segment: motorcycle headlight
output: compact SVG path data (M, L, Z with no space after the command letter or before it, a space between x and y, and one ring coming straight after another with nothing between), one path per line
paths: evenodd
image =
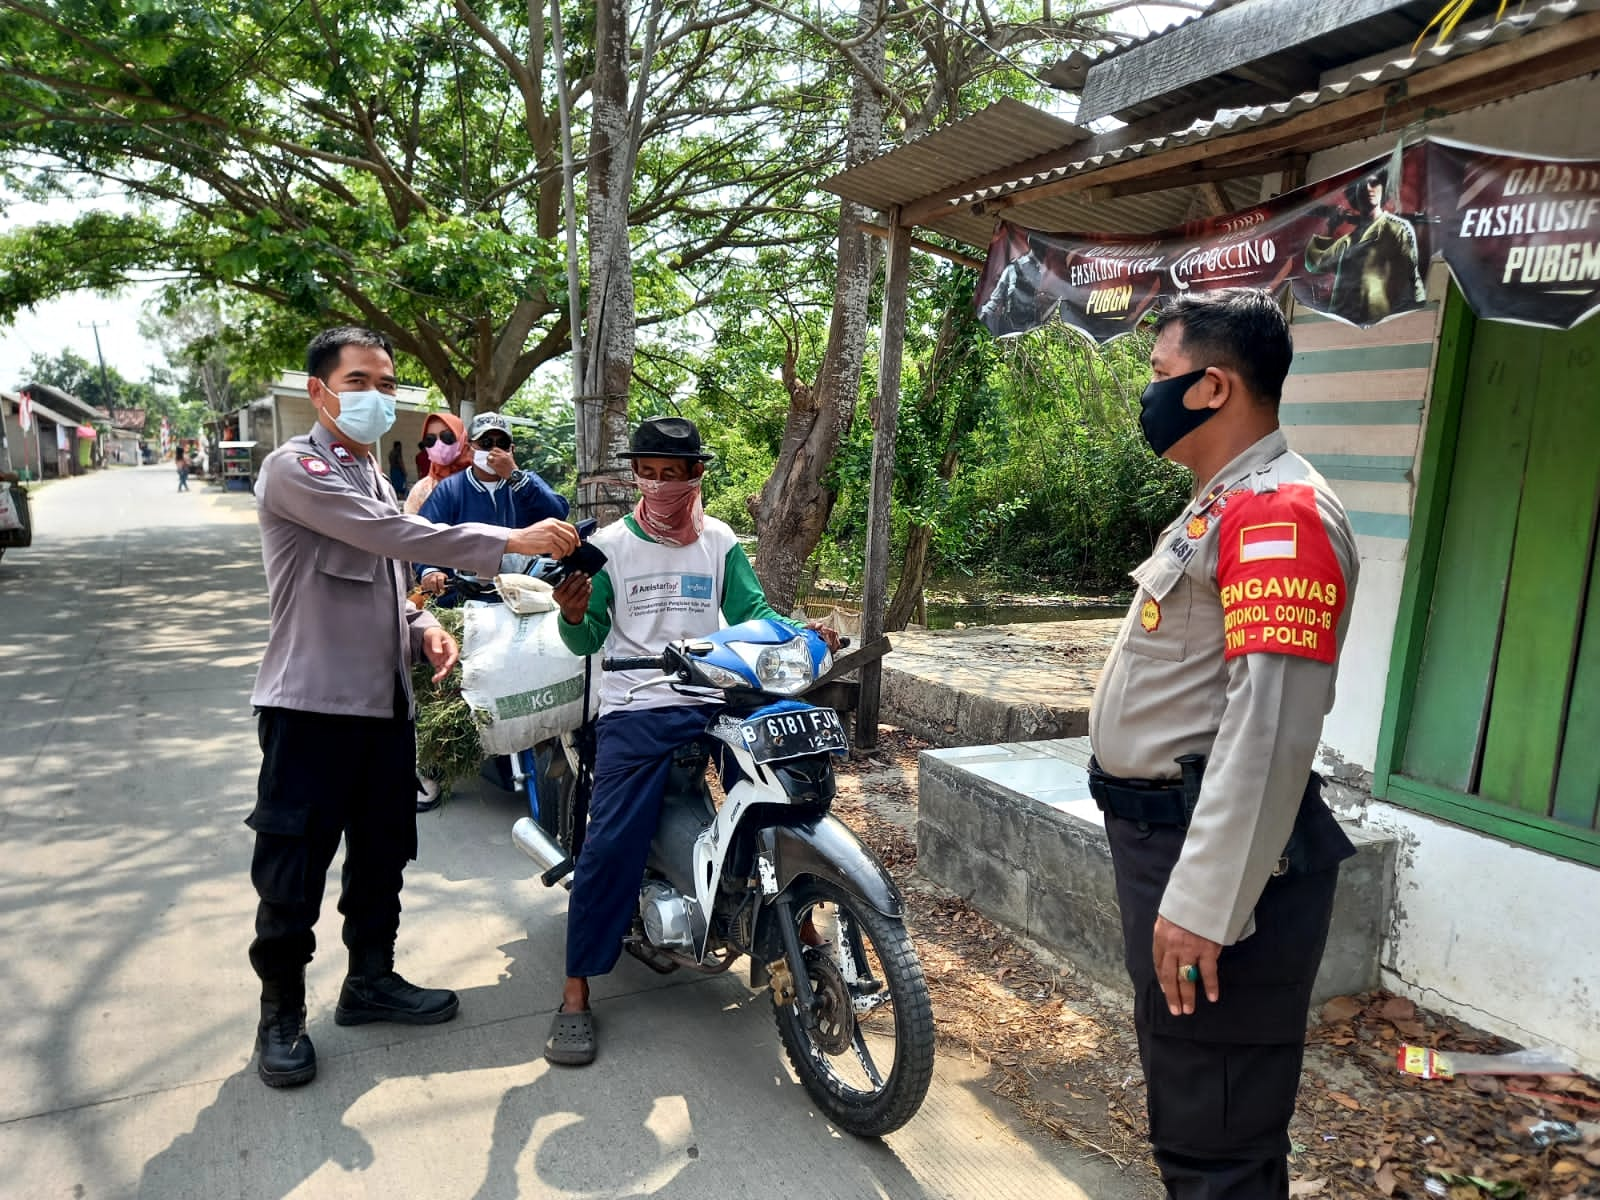
M781 644L762 647L752 664L763 690L778 695L793 695L803 691L814 677L809 650L804 638L797 638Z

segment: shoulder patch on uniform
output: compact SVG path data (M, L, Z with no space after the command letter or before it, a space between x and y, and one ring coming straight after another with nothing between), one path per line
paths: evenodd
M320 477L330 475L332 468L324 459L313 455L300 455L297 459L300 466L310 475Z
M1295 559L1298 554L1298 526L1294 521L1282 522L1271 522L1244 526L1239 530L1237 554L1240 562L1245 563L1267 559Z
M1225 658L1256 652L1290 654L1327 663L1335 662L1339 621L1348 600L1345 576L1327 533L1313 487L1297 482L1235 500L1220 519L1217 577L1224 617Z

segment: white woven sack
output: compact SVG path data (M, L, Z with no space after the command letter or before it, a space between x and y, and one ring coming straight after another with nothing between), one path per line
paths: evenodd
M478 721L481 745L489 754L510 754L581 726L584 715L585 659L571 654L558 633L559 610L520 616L503 604L468 603L463 609L462 694ZM600 673L598 662L591 671L589 714L598 713Z

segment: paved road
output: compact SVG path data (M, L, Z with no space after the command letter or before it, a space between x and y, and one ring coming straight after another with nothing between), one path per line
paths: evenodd
M964 1058L942 1059L927 1105L907 1128L878 1144L835 1133L811 1108L783 1062L766 999L735 978L657 977L629 959L598 986L603 1056L587 1071L551 1070L539 1055L561 976L564 892L542 889L508 839L513 799L475 787L421 822L421 855L407 875L399 968L417 980L458 988L463 1010L454 1023L428 1029L334 1026L330 1016L344 967L332 899L319 929L325 949L310 968L310 1031L319 1050L320 1076L310 1087L277 1093L259 1084L250 1061L257 990L244 955L254 914L244 825L259 760L247 697L265 633L264 587L251 497L205 489L178 496L170 468L122 469L50 485L37 494L35 543L0 560L0 997L0 1195L21 1198L219 1198L649 1196L687 1200L764 1195L907 1200L1116 1198L1136 1193L1113 1169L1019 1128Z

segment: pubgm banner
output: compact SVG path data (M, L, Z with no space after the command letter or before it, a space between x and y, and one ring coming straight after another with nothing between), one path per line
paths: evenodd
M1430 209L1440 220L1436 249L1442 253L1471 309L1481 318L1558 329L1570 329L1600 309L1600 160L1579 161L1521 157L1436 139L1428 145Z
M1520 157L1429 138L1247 210L1203 219L1163 233L1130 236L1045 234L1002 222L991 244L975 299L982 322L997 336L1020 333L1058 319L1102 342L1129 332L1166 297L1233 286L1291 289L1299 305L1364 328L1424 305L1426 268L1433 254L1442 254L1479 317L1561 329L1570 328L1600 307L1600 163Z

